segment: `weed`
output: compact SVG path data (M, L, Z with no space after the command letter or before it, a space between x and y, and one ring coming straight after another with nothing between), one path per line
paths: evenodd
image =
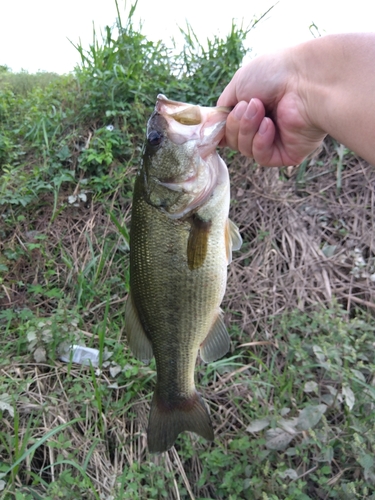
M134 5L124 23L119 16L114 29L106 28L102 41L96 35L88 51L77 45L82 65L70 76L13 74L6 68L0 68L0 465L0 489L3 499L38 499L159 498L287 500L375 498L374 357L373 353L374 319L357 309L348 314L334 302L320 308L305 286L297 290L299 310L273 314L259 303L273 304L278 311L277 280L282 280L288 263L295 270L302 266L293 251L291 233L274 234L268 221L251 219L256 210L243 209L245 267L231 292L237 305L227 302L235 322L230 330L234 350L218 362L197 366L198 383L209 406L217 433L213 445L194 435L183 433L171 450L157 457L148 454L146 442L147 414L156 376L154 360L147 366L134 360L124 340L124 306L128 290L129 208L135 168L140 158L145 124L159 91L173 99L212 105L246 54L244 43L249 30L232 26L229 36L200 43L190 25L181 31L184 46L179 51L162 43L150 42L133 24ZM85 366L60 361L61 350L74 344L83 344L99 350L99 367ZM259 168L245 164L246 172L236 185L236 210L241 208L243 192L259 178ZM338 195L345 190L344 162L349 154L340 150L337 170L323 169L332 179ZM296 183L305 191L311 179L308 164L300 165ZM340 214L331 237L341 241L350 233ZM260 289L252 288L254 266L263 279L273 276L274 288L263 280ZM256 340L239 326L247 314ZM315 218L328 231L326 210L320 209ZM266 215L269 207L257 192L255 201ZM239 169L235 154L230 152L231 173ZM268 171L262 178L262 186L274 182ZM296 234L295 219L282 222ZM276 172L277 182L287 184L287 176ZM361 307L364 301L354 293L350 296ZM373 259L370 242L367 250L369 267ZM279 218L279 204L268 217ZM302 239L298 243L305 252L308 244ZM273 264L274 255L280 257L282 264ZM289 259L281 251L291 247ZM309 205L302 216L308 217Z

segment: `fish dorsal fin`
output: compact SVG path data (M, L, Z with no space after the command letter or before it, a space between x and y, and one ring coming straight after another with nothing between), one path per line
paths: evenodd
M242 245L242 238L238 228L228 217L227 221L225 235L226 250L228 265L232 262L232 251L236 251L240 249Z
M194 270L200 268L204 263L207 253L209 232L212 224L211 221L204 221L194 214L190 219L191 225L187 248L187 260L189 269Z
M139 316L130 292L126 303L125 316L125 331L130 348L134 356L138 359L146 363L150 361L153 356L152 346L150 340L148 339L140 321Z
M200 355L203 361L208 363L216 360L220 358L227 353L230 347L230 338L225 325L222 318L222 311L220 310L218 315L210 331L207 336L203 342L200 346Z

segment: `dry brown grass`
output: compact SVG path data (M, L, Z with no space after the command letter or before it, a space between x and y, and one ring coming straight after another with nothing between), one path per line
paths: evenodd
M337 190L337 151L328 141L323 151L311 160L304 176L306 182L297 182L299 167L282 170L259 168L241 157L230 167L232 190L232 196L235 201L231 210L231 217L239 227L245 242L243 249L230 267L226 303L230 311L241 312L234 320L243 331L245 340L258 338L259 332L267 332L270 326L269 319L286 311L298 308L302 311L311 309L320 303L329 306L334 298L350 312L359 306L375 313L375 284L369 277L375 273L375 204L375 168L358 158L349 154L343 166L341 190ZM355 248L363 258L363 266L356 272L355 267Z
M49 483L54 482L69 464L61 461L71 459L72 449L78 450L77 462L84 463L87 459L86 473L94 485L96 490L106 496L113 492L118 477L126 466L131 466L135 462L140 462L146 451L146 439L142 428L145 418L127 419L128 408L122 412L99 415L99 410L95 406L95 394L89 367L68 368L60 362L56 366L28 363L25 364L16 364L1 371L3 375L15 381L19 377L27 381L28 387L17 405L21 421L19 437L21 441L26 438L27 428L31 415L33 419L33 441L42 437L52 429L75 419L80 420L60 433L60 438L54 436L48 442L48 446L41 445L33 457L22 470L18 480L18 487L30 483L30 471L39 474L43 470L42 478ZM84 399L78 405L69 391L76 382L79 384L86 380L87 391ZM111 384L104 372L102 377L98 376L98 383ZM118 391L112 391L115 400L120 391L127 388L120 387ZM103 419L103 428L97 425L99 419ZM138 413L136 403L134 411ZM168 463L168 455L164 459ZM88 493L87 498L93 497Z
M283 313L297 308L303 311L312 309L318 304L330 305L334 298L352 314L358 306L373 313L375 309L375 284L370 278L375 272L374 210L375 172L373 167L351 155L343 162L341 188L337 189L337 148L327 144L324 151L310 162L302 179L296 182L301 169L263 169L242 158L236 157L230 166L233 204L230 217L239 227L244 240L243 248L230 266L227 292L224 304L229 322L240 330L238 342L257 347L266 364L274 342L272 321ZM209 484L197 487L204 459L193 453L182 463L177 447L160 456L148 455L145 432L150 392L139 392L137 399L124 406L120 401L135 381L123 381L115 387L107 369L98 374L95 383L92 372L86 367L68 366L60 362L35 364L29 355L24 362L10 360L0 371L13 387L23 388L17 397L17 407L20 417L20 441L27 438L29 420L33 419L31 444L58 425L79 418L83 420L63 430L64 441L56 435L49 440L50 446L41 445L30 462L26 461L16 479L18 487L30 483L30 473L43 471L42 478L48 483L53 482L69 465L72 450L79 451L75 459L86 466L86 472L97 492L109 499L118 485L119 478L126 467L152 463L171 473L171 480L167 486L167 499L204 497L216 499L214 487ZM77 281L93 259L105 253L106 258L97 283L98 288L126 271L127 257L117 258L123 242L107 213L115 206L121 222L129 224L130 208L117 191L108 208L93 199L87 207L67 207L51 222L51 199L46 199L41 209L23 223L2 245L8 248L18 243L24 246L39 234L46 236L44 250L35 249L19 258L6 277L0 299L3 307L20 308L27 306L42 317L47 317L56 307L56 299L30 297L19 283L56 285L63 290L67 303L74 307ZM203 393L208 398L218 439L215 445L204 445L194 436L186 437L195 451L219 445L227 451L230 441L250 423L233 400L251 401L254 396L238 375L248 376L252 363L227 371L216 371L214 380L203 384ZM132 359L123 337L124 287L115 283L108 299L107 290L86 300L80 334L97 345L96 332L108 306L112 316L117 318L118 329L115 333L106 327L106 336L124 346L125 358ZM153 377L152 369L140 366L137 378L142 379ZM95 394L95 384L100 385L104 408L100 412ZM51 284L45 274L53 260L56 272ZM355 272L356 247L363 259L363 265ZM85 387L75 401L73 387L84 383ZM5 417L2 425L12 434L12 420ZM186 490L185 497L180 494L181 483ZM61 193L62 201L71 193ZM259 398L258 404L271 404ZM94 498L88 492L83 498Z

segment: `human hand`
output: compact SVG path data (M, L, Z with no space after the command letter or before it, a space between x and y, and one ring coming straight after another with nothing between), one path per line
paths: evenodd
M298 65L298 56L293 48L281 51L275 54L269 54L258 57L239 69L218 100L218 106L236 106L227 118L226 134L221 144L239 151L246 156L254 158L262 166L286 166L298 164L321 144L327 133L315 125L311 118L308 80L304 76L304 68Z

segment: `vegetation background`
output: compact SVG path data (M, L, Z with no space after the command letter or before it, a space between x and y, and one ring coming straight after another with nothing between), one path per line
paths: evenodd
M320 152L299 166L286 169L263 169L230 151L223 151L232 178L232 218L240 228L245 242L230 268L228 288L224 306L232 339L232 351L224 358L207 366L198 361L196 380L210 407L217 439L211 444L193 434L183 433L169 453L149 455L145 436L150 398L155 381L155 365L144 366L133 358L124 340L124 306L128 289L128 231L133 180L140 159L145 126L159 91L178 101L212 105L245 56L244 41L257 19L247 28L234 26L226 38L215 38L202 45L189 25L181 34L186 44L180 54L164 44L149 42L132 21L134 6L124 24L119 14L115 27L94 40L88 51L77 45L82 63L69 75L13 73L6 67L0 67L0 497L6 500L63 499L262 499L375 499L375 426L374 287L375 275L374 216L374 168L329 138ZM99 349L99 368L61 362L59 356L73 343Z

